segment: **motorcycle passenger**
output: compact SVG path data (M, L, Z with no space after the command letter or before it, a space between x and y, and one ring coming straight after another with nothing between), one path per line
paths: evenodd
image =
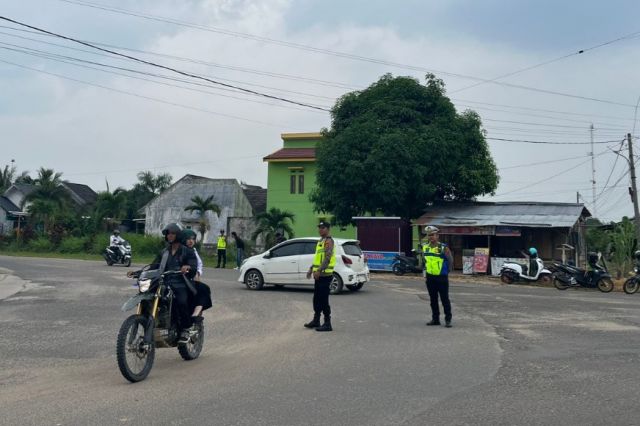
M640 250L636 250L634 254L634 262L636 269L637 267L639 271L640 269Z
M528 275L532 277L536 276L538 267L537 262L538 254L537 249L536 249L532 247L528 249L529 257L529 273Z
M203 321L201 314L203 311L212 307L211 292L210 287L202 282L201 278L203 274L203 263L195 246L197 239L197 234L193 231L188 229L183 232L185 245L193 250L197 259L197 272L194 278L195 284L196 294L193 298L194 309L191 315L192 323L195 327L196 323ZM194 331L193 326L191 331Z
M174 303L180 337L180 344L188 343L190 337L189 330L192 326L191 313L191 300L195 289L191 281L197 272L197 259L194 250L182 244L182 229L177 223L170 223L164 228L162 232L168 245L156 258L153 263L161 272L174 271L180 271L184 275L170 275L166 276L165 282L170 286L174 293Z
M124 257L124 253L125 251L123 245L125 241L120 235L120 232L117 228L110 237L109 247L116 255L120 259Z

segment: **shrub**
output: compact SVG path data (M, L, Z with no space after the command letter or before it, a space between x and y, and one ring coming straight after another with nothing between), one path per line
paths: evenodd
M45 237L38 237L38 238L31 240L28 245L29 249L36 252L49 252L53 251L53 245L49 239Z
M85 245L88 239L79 237L67 237L61 241L58 250L62 253L80 253L85 252Z

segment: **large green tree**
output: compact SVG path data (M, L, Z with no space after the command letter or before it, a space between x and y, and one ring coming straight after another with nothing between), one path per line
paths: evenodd
M420 216L429 203L447 200L470 200L477 196L494 192L498 184L498 174L484 137L479 116L473 111L458 113L445 93L444 83L432 75L426 75L426 85L411 77L394 77L387 74L366 89L349 93L340 98L332 110L332 126L323 131L324 137L317 147L317 186L311 197L317 211L332 213L339 224L349 224L353 216L367 214L380 214L398 216L409 219Z
M191 204L185 207L184 211L195 212L199 215L199 231L201 235L201 241L204 241L205 232L209 229L209 225L207 221L206 214L207 211L211 211L220 216L221 210L218 204L214 203L214 196L212 195L204 199L199 196L194 196L191 200Z

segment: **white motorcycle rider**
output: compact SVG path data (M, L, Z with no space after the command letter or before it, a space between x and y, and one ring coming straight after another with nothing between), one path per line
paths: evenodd
M550 283L552 280L552 275L551 271L545 268L542 260L538 256L537 250L534 248L528 248L529 256L525 255L528 259L529 266L523 266L517 263L505 263L501 268L500 273L501 281L505 283L510 284L517 280L532 281L537 281L539 280L544 283Z

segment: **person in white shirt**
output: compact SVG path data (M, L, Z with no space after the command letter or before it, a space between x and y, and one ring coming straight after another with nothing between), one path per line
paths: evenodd
M120 236L120 232L117 228L110 237L110 243L109 241L110 248L120 255L118 256L123 258L124 254L124 249L123 244L125 240Z
M194 309L192 315L193 322L202 321L201 313L212 306L211 293L210 287L202 282L201 278L203 275L203 263L195 247L197 235L194 231L188 229L182 232L186 246L193 249L196 255L197 261L197 272L194 278L197 293L193 299Z

